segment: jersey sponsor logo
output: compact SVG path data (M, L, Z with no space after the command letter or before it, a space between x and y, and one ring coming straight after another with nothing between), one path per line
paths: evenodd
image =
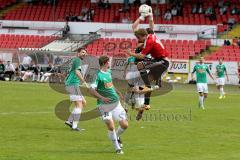
M113 87L113 83L111 82L107 82L109 83L104 83L105 88L108 89Z

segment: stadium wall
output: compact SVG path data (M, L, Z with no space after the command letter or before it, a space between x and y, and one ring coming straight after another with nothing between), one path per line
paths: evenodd
M188 78L187 77L185 81L181 81L187 83L190 79L191 81L191 73L193 69L195 64L199 62L195 60L174 60L174 59L170 61L170 65L168 71L169 75L173 75L175 74L183 78L187 76ZM119 79L123 79L124 76L123 75L124 68L127 62L126 58L117 58L113 57L112 61L112 65L111 67L113 71L114 69L113 76L114 77L115 77ZM238 85L238 66L237 62L224 62L224 63L226 66L229 77L229 81L227 82L228 81L224 82L227 84ZM204 62L209 66L210 71L215 78L216 76L216 66L220 63L217 61L208 61ZM208 75L208 83L210 84L214 84L217 82L213 81ZM91 65L88 67L93 68L97 68L99 67L95 65ZM96 62L94 63L94 58L92 64L97 64L97 59L95 59Z
M164 38L171 39L182 39L195 40L199 37L210 38L216 38L217 26L213 25L171 25L155 24L155 32L162 32L158 34ZM87 34L91 32L101 31L103 37L124 38L134 38L134 35L132 33L131 24L113 23L93 23L83 22L85 23L79 22L69 22L70 30L70 34ZM27 27L30 29L28 33L31 34L31 33L35 34L35 31L31 31L31 29L38 30L58 31L64 28L65 22L54 22L32 21L6 21L4 20L0 22L4 26ZM143 24L139 26L147 29L148 25L147 24ZM24 32L21 34L25 34L25 30Z

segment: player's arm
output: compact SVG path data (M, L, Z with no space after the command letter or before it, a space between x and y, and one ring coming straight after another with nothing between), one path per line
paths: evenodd
M153 43L151 37L149 38L147 38L144 43L143 50L141 52L137 54L130 51L132 50L129 49L125 52L130 56L132 56L138 59L144 59L147 54L150 53L151 50L153 46Z
M132 25L132 29L134 33L137 29L138 31L138 27L141 21L144 21L145 17L141 15L136 21L135 19L135 21Z
M98 93L96 89L91 87L89 90L90 94L97 98L98 99L102 100L104 103L109 103L111 100L112 99L104 97Z
M130 49L128 49L127 51L126 49L126 53L128 56L132 56L138 59L144 59L145 57L145 55L140 53L137 54L133 52L132 53Z
M229 81L229 78L226 67L225 69L225 74L227 78L227 81Z
M91 85L89 91L89 93L95 97L96 98L101 100L105 103L108 103L112 100L109 98L107 98L103 96L97 92L97 87L99 82L97 76L96 76L94 81Z
M194 80L194 73L196 72L196 68L195 66L191 74L191 79Z
M148 16L149 20L149 28L153 30L154 30L154 22L152 10L149 14L149 18Z
M76 68L75 73L82 83L85 83L85 80L81 72L79 72L81 71L77 69Z
M124 100L124 98L121 92L116 88L115 89L121 100Z
M214 79L208 68L206 70L209 75L210 76L213 81Z
M216 71L215 75L216 73L216 78L218 78L218 70L216 66Z

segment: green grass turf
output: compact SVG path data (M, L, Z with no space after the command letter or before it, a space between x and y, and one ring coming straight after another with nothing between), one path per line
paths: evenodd
M165 95L152 98L152 109L147 112L148 118L144 117L144 121L136 122L134 119L135 112L130 110L129 117L129 128L122 137L124 144L124 155L115 155L110 141L108 140L106 128L100 118L93 120L80 123L81 127L87 129L82 132L73 132L68 128L55 116L54 111L55 105L60 101L64 99L69 99L67 95L61 94L54 91L46 84L4 82L0 82L0 148L0 160L92 160L121 159L131 160L136 159L153 160L240 160L240 99L238 86L226 86L227 98L223 100L218 100L218 93L213 85L209 87L210 93L206 103L206 111L200 110L197 106L198 97L195 85L182 85L178 84L174 85L174 90ZM92 98L87 98L88 106L85 111L92 109L96 101ZM156 119L150 118L151 113Z

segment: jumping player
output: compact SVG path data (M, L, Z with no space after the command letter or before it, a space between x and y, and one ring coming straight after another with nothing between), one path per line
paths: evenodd
M144 106L143 109L139 111L137 118L138 120L138 116L141 119L144 109L150 109L150 98L152 89L150 84L149 75L151 75L156 82L156 83L160 88L161 86L161 79L162 75L166 72L169 66L168 58L168 53L165 48L161 42L154 33L149 31L153 31L154 24L152 12L148 15L147 15L149 18L149 24L150 28L148 30L146 29L138 29L138 27L139 23L146 18L141 15L137 20L136 20L132 26L134 33L137 38L139 43L143 43L143 48L140 53L134 53L129 50L126 51L129 56L132 56L139 60L143 60L139 63L138 64L138 68L140 72L141 77L145 85L143 90L146 91L150 91L145 94ZM150 54L152 58L149 62L148 58L146 61L146 54Z

